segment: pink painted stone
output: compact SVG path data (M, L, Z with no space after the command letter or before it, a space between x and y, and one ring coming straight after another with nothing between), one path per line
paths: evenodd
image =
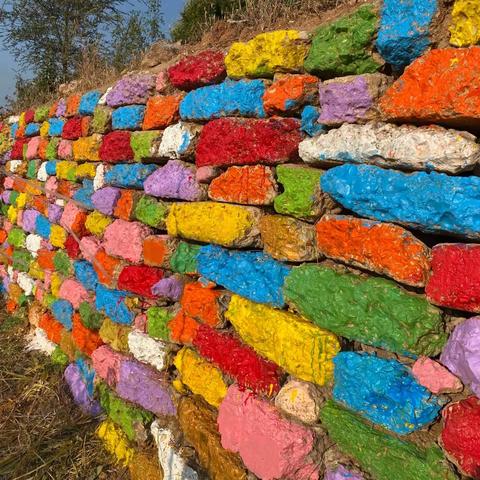
M6 220L4 222L4 229L8 234L13 227L13 225L10 221ZM32 233L34 232L29 232Z
M196 174L196 178L197 182L209 184L212 180L222 173L222 172L223 171L218 168L209 166L204 166L206 167L201 167L197 168Z
M284 418L272 404L254 396L251 392L240 390L236 385L232 385L228 390L227 394L219 408L218 423L222 446L228 450L239 453L247 468L264 480L284 479L289 480L318 480L319 466L309 456L313 452L315 444L315 436L312 430Z
M80 250L84 258L90 262L94 262L96 255L101 248L100 242L96 237L92 236L86 236L81 239L79 246L80 246Z
M441 365L428 357L420 357L414 364L412 368L412 372L417 381L423 386L433 393L436 394L455 392L461 391L463 387L462 382L454 375Z
M43 282L45 290L47 291L50 289L52 276L52 272L47 270L45 270L44 273L44 282Z
M168 75L167 71L162 71L157 75L156 82L156 91L159 93L164 93L167 87L169 82Z
M41 138L39 137L33 137L28 143L26 153L26 159L28 160L32 160L38 158L38 150L40 143Z
M135 330L139 331L142 333L147 333L147 315L145 314L140 314L135 317L134 324Z
M79 215L85 211L80 208L73 202L68 202L64 208L62 215L60 219L60 225L68 231L70 231L74 225Z
M113 350L109 347L105 345L102 345L92 353L92 364L96 374L106 382L110 387L115 387L120 378L120 369L122 362L129 358Z
M59 143L57 152L59 159L67 160L73 158L73 152L72 141L68 140L62 139Z
M50 176L45 183L45 192L48 199L52 201L55 201L57 197L56 193L58 186L58 182L55 176Z
M23 222L23 215L24 211L23 210L19 210L17 216L17 225L20 227L24 230L26 230L22 227L24 227Z
M12 189L14 185L14 179L11 177L6 177L4 180L4 185L5 189Z
M62 299L67 300L72 304L75 309L78 309L81 303L85 301L89 300L89 295L83 285L75 280L71 279L66 279L62 284L60 288L58 296Z
M104 233L104 241L103 246L107 254L114 256L120 257L132 263L140 263L142 258L143 246L143 242L146 237L152 235L152 231L144 225L138 222L129 222L121 219L117 219L111 224L107 228Z

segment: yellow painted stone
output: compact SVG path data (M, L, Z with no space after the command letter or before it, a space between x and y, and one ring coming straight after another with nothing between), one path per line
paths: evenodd
M452 24L449 29L451 34L450 43L455 46L460 47L465 47L476 44L480 42L480 2L477 0L456 0L452 12Z
M53 224L52 226L51 224L50 237L50 243L55 247L62 248L63 250L68 235L64 228L59 225L57 225Z
M19 119L18 124L19 128L25 127L26 126L25 117L25 112L22 112L19 117Z
M21 209L25 208L27 201L27 197L26 193L20 193L17 198L15 203L18 208Z
M85 163L78 165L75 170L75 176L77 179L81 179L88 178L92 179L95 177L96 173L96 168L97 168L96 164L92 163Z
M7 217L10 222L15 224L18 216L18 211L15 207L14 205L10 205L7 211Z
M35 279L42 280L42 282L45 278L45 272L39 265L37 261L35 261L30 264L29 272L28 273L31 277Z
M237 42L232 45L225 61L228 76L232 78L253 77L273 77L274 73L285 72L296 72L302 70L305 58L308 52L309 47L306 41L306 36L297 30L279 30L260 34L246 43Z
M56 177L59 179L70 180L74 180L75 176L75 172L77 165L77 163L73 161L59 161L56 166Z
M114 220L108 217L97 211L94 211L88 215L86 219L85 226L89 232L96 236L102 236L105 230Z
M260 245L259 227L259 220L261 216L261 211L255 208L214 202L193 202L189 203L176 203L171 205L166 221L167 230L169 235L197 241L222 245L239 247Z
M99 152L101 144L102 136L97 134L87 137L83 137L73 142L73 156L76 161L99 161L100 159Z
M49 127L50 129L49 123L50 122L46 121L44 122L43 122L40 128L40 136L43 137L48 137L49 135Z
M103 342L107 344L115 350L124 353L129 354L128 337L129 333L133 330L130 326L121 325L113 322L110 318L106 317L103 322L101 327L99 331L99 335Z
M112 455L116 457L118 463L122 463L125 467L130 463L134 455L135 451L130 445L126 434L116 425L110 420L106 420L100 424L96 431L97 436L103 441L106 450Z
M53 296L58 298L60 288L63 282L63 280L59 273L55 272L53 272L51 276L50 286L50 290Z
M187 386L192 392L201 396L212 406L218 407L225 396L227 392L228 387L223 378L221 371L190 348L185 347L180 350L175 359L174 364L180 374L182 383Z
M333 334L316 326L297 315L252 302L234 294L225 315L232 324L243 340L252 347L262 356L274 362L299 379L323 385L332 380L334 371L333 359L340 350L340 345L337 337Z

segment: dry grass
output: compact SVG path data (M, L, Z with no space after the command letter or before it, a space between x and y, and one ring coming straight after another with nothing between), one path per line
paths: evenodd
M98 422L82 414L74 405L62 380L62 368L51 364L42 354L25 354L22 340L25 329L25 321L20 317L0 317L0 480L117 480L130 478L128 472L112 464L112 459L105 451L94 433Z

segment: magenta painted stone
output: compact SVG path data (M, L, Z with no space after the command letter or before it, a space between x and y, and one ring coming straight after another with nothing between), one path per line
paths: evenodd
M31 233L35 233L35 229L36 221L37 217L41 214L37 211L32 209L28 209L23 212L22 224L23 222L23 230L26 232Z
M113 350L106 345L102 345L91 354L92 364L96 374L106 382L109 386L114 387L119 382L120 376L120 369L122 362L126 361L129 358Z
M123 361L120 367L119 378L116 390L118 395L123 399L137 404L159 416L173 416L176 412L169 385L165 377L158 372L138 362L132 361Z
M91 197L91 201L95 209L106 215L112 216L117 203L121 195L120 189L113 187L106 187L96 191Z
M203 190L196 179L195 167L189 165L183 162L176 160L170 160L166 165L158 169L145 180L144 185L144 189L147 194L158 197L191 201L197 201L202 199L203 195Z
M66 113L66 106L67 108L66 100L62 98L62 99L59 100L57 105L56 114L57 117L64 117Z
M69 387L75 403L79 406L82 411L87 415L96 416L100 414L102 410L98 402L90 396L86 385L83 380L80 370L77 365L72 363L66 369L64 373L64 378Z
M364 480L363 475L347 470L345 467L340 465L340 466L332 470L327 470L324 477L324 480Z
M474 393L480 397L480 317L473 317L463 322L456 327L450 336L445 346L439 361L461 380L465 385L469 385Z
M57 224L60 222L62 216L63 210L64 209L60 206L52 203L53 204L49 204L48 209L48 218L50 222Z
M174 275L167 278L162 279L158 282L152 287L152 294L158 296L163 297L169 299L173 301L179 301L182 295L184 286L184 282L181 276Z
M438 394L462 391L463 386L459 379L456 377L440 364L436 362L428 357L419 357L412 367L412 372L417 381L423 386L433 393Z
M153 92L156 86L156 77L153 75L145 74L127 75L117 82L107 95L106 100L107 105L111 107L117 107L125 105L138 104L146 104L148 98Z

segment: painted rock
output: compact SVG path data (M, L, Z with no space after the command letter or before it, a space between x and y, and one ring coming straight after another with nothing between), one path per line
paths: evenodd
M122 290L134 293L134 294L148 298L154 298L155 296L152 290L157 283L164 278L164 272L160 269L143 265L126 265L121 271L118 278L118 288Z
M91 196L91 200L94 208L105 215L112 216L114 210L120 196L120 189L113 187L105 187L98 190Z
M157 154L160 157L176 159L193 157L195 151L198 138L203 126L185 122L180 122L166 128L163 132L162 139Z
M216 201L249 205L270 205L277 194L278 189L272 168L261 165L247 166L241 167L230 167L218 177L214 178L210 184L208 191L209 198Z
M261 80L245 80L237 81L227 80L221 84L203 87L190 92L185 96L180 105L180 113L182 120L201 121L206 121L218 118L230 116L256 117L263 118L266 116L263 105L263 96L265 92L265 83Z
M196 258L199 252L200 246L195 244L190 244L186 242L180 241L172 254L169 262L171 270L176 273L187 274L195 274L197 270L197 263Z
M136 162L140 162L154 158L156 158L156 151L161 140L162 136L162 132L157 130L150 131L137 131L132 133L130 141L130 145L134 153L134 159ZM142 165L150 168L151 165Z
M389 88L381 100L380 106L385 116L388 120L418 123L443 123L457 127L479 125L480 109L480 102L472 92L472 86L477 84L480 74L479 66L480 54L480 47L472 47L465 49L456 49L452 48L432 50L412 63L402 76Z
M312 137L321 134L325 132L326 128L318 122L320 114L320 109L317 107L312 105L308 105L302 110L301 117L302 124L300 129L309 136Z
M364 476L358 473L346 469L344 466L341 465L336 468L327 470L325 474L324 480L364 480Z
M182 90L191 90L213 84L220 83L226 76L224 59L225 55L221 51L207 50L194 55L186 56L168 69L168 77L173 86Z
M225 314L226 319L231 322L244 342L251 346L260 355L277 364L289 373L300 379L322 385L330 381L333 375L333 359L340 349L339 343L335 335L318 327L296 315L259 304L251 302L238 296L234 295Z
M327 78L368 73L373 73L379 69L380 65L371 55L372 42L376 31L377 17L371 5L364 5L351 14L318 28L314 36L312 45L305 63L305 70L322 78Z
M166 369L170 364L169 356L171 352L171 345L164 342L158 341L152 338L148 335L135 330L133 330L128 335L128 344L129 350L136 360L150 365L161 371Z
M115 130L137 130L141 129L145 114L145 105L129 105L127 106L121 107L115 110L112 115L112 128Z
M480 466L480 436L478 428L480 420L480 400L476 397L472 396L458 402L450 404L442 411L444 423L440 439L441 444L449 459L452 461L461 469L462 473L472 478L479 478Z
M480 263L480 245L472 244L438 244L432 250L432 272L426 288L426 295L430 302L440 306L471 312L480 312L480 273L478 267Z
M142 196L141 192L133 190L122 189L114 210L114 216L120 219L127 221L133 220L138 202Z
M401 283L414 286L424 286L430 272L430 252L427 246L402 227L395 225L356 218L351 216L335 215L324 215L315 226L317 247L319 252L329 258L372 271L392 278Z
M135 74L133 75L128 75L121 78L106 95L106 102L109 107L116 107L133 104L145 104L148 98L155 89L155 76L147 74Z
M72 339L77 349L81 352L90 357L94 351L100 346L104 343L98 332L92 330L84 326L78 313L75 313L73 316Z
M103 141L99 151L101 161L115 163L126 162L134 159L134 154L130 144L131 133L126 131L115 131L103 136Z
M62 138L66 140L76 140L82 136L82 121L81 117L74 117L66 121L63 128L62 133Z
M302 480L317 478L319 466L309 456L314 453L315 445L315 436L312 430L292 422L281 416L273 405L252 395L247 391L241 391L234 385L229 388L226 396L219 409L218 426L221 437L222 446L228 450L239 453L246 467L260 478L272 480L277 479ZM267 463L264 458L270 459ZM288 455L283 454L288 450Z
M427 447L422 447L415 444L390 435L374 428L354 413L342 408L330 400L321 410L321 420L329 435L343 453L354 458L363 470L378 480L410 480L414 478L418 480L455 480L457 477L445 459L440 449L434 444Z
M441 232L459 235L469 238L480 238L480 218L471 213L472 206L480 201L480 180L476 177L453 177L438 173L416 173L408 174L366 165L343 165L330 170L323 175L321 181L322 190L329 194L343 206L359 215L382 221L399 223L428 232Z
M302 71L304 60L308 52L307 34L294 30L279 30L260 34L246 43L236 42L231 46L225 61L228 76L232 78L253 77L273 77L274 73Z
M321 112L318 120L321 124L334 126L343 124L344 122L353 123L379 119L380 114L377 107L377 104L380 98L384 93L389 84L391 79L383 74L376 73L372 74L356 75L337 78L320 83L320 89L319 89Z
M109 317L117 323L129 325L133 322L134 317L133 312L129 310L125 302L128 293L109 289L101 285L98 285L96 290L95 301L95 306L97 310L105 313Z
M166 128L176 122L179 116L179 107L183 97L180 95L173 95L169 96L159 96L148 98L143 125L143 130L153 130Z
M149 164L143 164L118 164L113 166L107 170L104 176L104 184L117 187L137 189L143 189L145 180L156 170L156 166Z
M298 119L281 119L277 118L268 120L244 119L236 119L228 118L211 121L202 130L196 152L196 163L197 167L210 166L247 165L261 163L271 165L296 160L298 156L298 146L303 138Z
M414 3L409 0L386 0L383 5L376 47L383 58L397 70L401 70L422 54L430 45L430 27L438 8L436 0L422 0Z
M476 44L480 42L480 6L475 2L468 0L456 0L451 13L452 17L452 23L450 27L450 31L451 35L450 40L450 44L459 47L465 47Z
M99 404L88 391L87 387L76 364L73 363L68 365L64 373L64 378L69 388L75 403L76 403L85 414L93 416L99 415L102 411L102 410Z
M80 303L89 299L88 293L82 284L72 279L66 279L62 284L59 291L59 298L69 301L75 309L79 308Z
M115 457L118 463L124 466L128 466L135 454L135 450L130 445L127 437L123 430L110 420L104 420L99 426L96 431L96 434L103 443L105 450Z
M461 381L440 364L436 362L428 357L419 357L412 367L412 373L418 382L434 394L453 393L461 391L463 388Z
M142 195L135 204L134 213L134 218L149 226L160 229L163 229L165 225L165 221L168 211L168 206L164 202L160 201L153 197L146 195Z
M432 395L427 389L420 385L406 367L397 361L380 358L373 354L350 352L341 352L334 358L335 370L335 382L333 392L333 399L359 414L372 422L400 435L407 435L432 423L438 415L442 404L441 399Z
M79 105L78 111L80 115L84 116L93 115L96 107L102 95L101 91L95 90L86 93L82 96Z
M424 297L404 291L393 282L382 278L369 277L347 272L337 271L324 265L305 265L293 268L285 283L284 294L288 304L293 306L304 316L320 326L346 338L402 354L411 354L433 356L439 353L447 340L441 311L430 305ZM388 325L383 320L387 315L389 319Z
M299 147L300 156L307 163L326 165L349 163L373 164L381 167L410 170L433 170L454 174L473 169L480 158L480 149L474 136L468 133L454 130L448 130L439 126L417 127L410 125L397 126L393 124L379 123L369 123L365 125L345 124L338 129L331 130L324 135L304 140Z
M80 282L84 289L91 291L95 291L98 284L98 276L94 269L93 265L89 262L85 260L79 260L74 263L74 267L75 275L76 279Z
M175 251L178 244L177 240L167 235L152 235L144 239L143 244L143 258L146 265L170 268L170 260Z
M193 202L191 203L174 203L171 207L166 222L168 235L209 243L213 243L228 247L236 247L255 246L259 244L259 234L258 225L261 214L260 210L248 207L210 202Z

